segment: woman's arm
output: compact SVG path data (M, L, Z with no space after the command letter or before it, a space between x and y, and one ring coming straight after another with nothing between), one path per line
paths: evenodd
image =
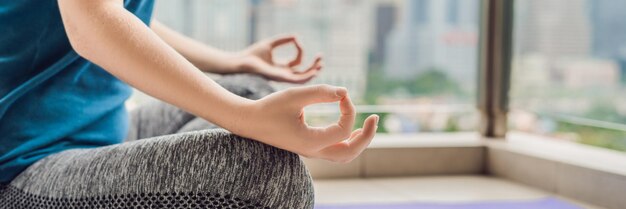
M201 43L185 36L171 29L154 19L153 19L150 26L155 33L169 45L172 47L184 57L202 71L221 74L238 73L243 72L242 61L242 54L236 53L226 52Z
M250 105L251 101L237 96L222 88L195 67L162 40L135 16L124 8L122 0L96 0L92 1L76 0L60 0L59 5L64 25L69 39L72 46L78 54L100 66L113 75L131 85L155 97L175 105L224 127L234 127L241 115L244 106Z
M221 74L238 73L252 73L262 75L269 79L277 81L295 83L304 83L314 78L322 67L321 60L321 56L317 56L314 60L313 64L304 71L300 71L294 68L301 64L303 54L303 50L296 37L291 35L281 36L260 41L244 50L237 52L226 52L209 46L185 36L171 29L154 19L151 24L152 30L162 39L202 71ZM297 53L294 59L288 63L283 64L274 62L272 55L272 49L289 43L293 43L297 50Z
M350 134L354 121L354 109L345 89L326 85L293 88L275 93L258 101L248 100L237 96L224 89L206 76L191 63L169 46L135 16L123 7L123 0L59 0L59 6L66 31L71 44L78 54L100 66L113 75L140 90L212 122L236 134L253 139L306 156L344 162L352 160L367 146L373 137L376 129L377 116L370 117L366 120L364 129L355 131ZM340 101L342 115L339 122L324 128L309 127L304 123L302 109L309 104Z

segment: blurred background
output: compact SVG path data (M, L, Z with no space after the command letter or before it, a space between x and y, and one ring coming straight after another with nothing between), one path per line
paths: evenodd
M305 63L309 63L318 51L325 55L325 69L312 83L322 83L347 87L360 113L358 119L363 120L366 115L374 113L382 115L382 125L378 132L396 134L426 132L461 132L476 131L478 116L475 106L476 94L480 0L158 0L156 7L156 18L176 30L204 43L229 51L238 51L259 40L281 34L297 34L305 48ZM626 7L626 0L516 0L515 11L513 71L511 81L509 125L511 129L550 136L555 139L572 141L626 152L626 13L620 10ZM338 109L333 105L318 105L307 109L307 121L313 125L324 125L336 120ZM277 51L277 59L287 59L296 51L288 47ZM139 93L128 105L132 107L146 101ZM276 83L275 87L280 90L288 85Z
M626 208L626 202L620 195L626 193L626 33L626 0L521 0L513 2L512 61L508 105L508 132L506 137L487 138L480 135L481 116L477 107L479 72L480 32L486 2L506 2L490 0L157 0L155 17L166 25L197 40L227 51L240 51L256 41L282 34L297 34L305 48L304 63L308 64L319 51L325 57L323 73L310 82L347 87L359 113L356 127L369 114L380 114L381 121L376 138L367 150L351 163L339 165L311 159L304 160L315 181L316 201L323 204L395 203L399 202L474 203L520 200L545 206L516 206L522 208L554 208L553 201L563 201L576 204L558 208ZM325 125L336 121L339 111L336 104L308 106L305 113L307 122L312 125ZM289 60L295 53L295 47L283 47L274 52L277 60ZM128 104L131 109L151 99L137 91ZM289 88L287 84L271 83L277 89Z

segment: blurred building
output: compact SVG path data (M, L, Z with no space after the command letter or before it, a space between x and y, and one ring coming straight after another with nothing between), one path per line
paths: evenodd
M622 0L594 0L588 2L589 5L593 31L593 54L596 56L616 60L619 62L622 76L622 81L626 83L626 14L623 10L626 6L626 1Z
M593 51L595 55L602 57L611 58L626 55L626 28L626 14L622 8L626 8L626 1L620 0L593 0L588 2L588 7L590 11L590 18L592 23L592 29Z
M475 0L414 0L403 2L401 18L392 31L388 42L386 69L388 75L397 78L407 78L432 69L442 70L464 87L470 87L474 85L473 78L477 68L477 54L479 1Z
M620 73L618 64L611 60L589 59L577 59L577 60L560 63L555 66L560 73L560 76L564 87L568 89L601 89L605 91L607 90L620 88Z
M164 24L173 29L184 34L189 35L192 33L192 26L193 16L192 12L193 0L165 0L159 1L155 4L154 14L157 19Z
M249 18L250 2L247 0L230 0L226 1L220 0L194 0L194 23L192 37L197 39L206 43L211 43L211 45L222 49L234 51L243 49L248 46L250 25Z
M165 24L193 38L221 49L232 51L244 49L248 44L250 36L250 15L251 2L247 0L164 0L157 3L155 9L156 17Z
M550 60L555 60L560 58L587 57L591 51L591 26L588 16L586 0L526 0L524 1L518 1L517 8L518 13L516 36L520 39L517 43L517 48L522 56L529 54L539 54L543 56L547 56Z
M512 67L513 75L511 78L512 83L517 84L511 90L513 95L523 95L529 92L545 92L541 89L551 88L551 81L553 80L553 76L548 68L548 60L546 57L536 54L531 55L521 56L514 56Z
M386 52L387 44L388 37L391 31L394 27L397 21L398 11L398 6L396 2L390 1L381 1L376 5L375 14L375 23L374 40L372 54L372 63L380 64L384 64L386 56Z
M512 94L516 101L521 103L515 105L536 111L555 112L586 112L591 106L591 101L581 100L581 95L586 93L578 89L585 87L594 86L603 79L614 74L613 64L608 64L603 60L597 60L591 57L592 36L591 31L592 23L589 19L589 11L587 7L588 0L528 0L516 2L515 35L515 56L513 61ZM611 86L615 86L610 79L606 83ZM555 95L568 95L563 98Z

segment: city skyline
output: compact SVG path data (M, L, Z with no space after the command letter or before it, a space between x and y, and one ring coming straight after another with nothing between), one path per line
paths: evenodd
M311 83L324 83L348 87L357 107L369 110L356 116L359 124L366 114L376 113L381 116L381 132L396 133L432 131L475 131L478 118L472 107L474 103L477 67L479 0L225 0L161 0L156 3L155 17L168 26L201 42L229 51L237 51L261 39L284 33L298 34L306 50L304 63L310 62L315 52L322 51L326 57L324 72ZM574 117L611 123L626 123L626 98L614 95L626 95L626 14L620 10L626 6L626 0L516 0L513 42L514 46L511 83L509 124L512 129L549 135L558 138L623 150L626 139L616 131L570 124L561 119ZM326 113L314 111L306 120L312 124L324 125L337 118L332 111ZM278 58L293 54L293 48L285 47L276 52ZM402 108L417 109L419 113L410 113ZM278 84L278 90L291 85ZM321 109L335 107L324 105ZM130 102L137 102L136 96Z
M387 86L411 79L427 71L435 69L452 79L461 89L469 91L469 95L451 94L448 100L439 100L442 103L471 103L475 89L477 62L479 0L371 0L367 1L337 0L296 1L292 0L240 0L236 1L216 0L157 1L157 18L173 28L205 43L230 51L240 50L254 41L284 33L294 33L299 35L306 49L305 62L310 61L317 51L324 52L326 59L324 71L313 83L324 83L348 87L356 102L362 102L372 78L367 76L374 70L381 70ZM626 23L621 24L624 14L612 8L622 5L614 1L600 0L530 0L516 2L515 45L512 92L514 106L582 115L593 108L593 101L587 98L602 97L623 91L624 81L613 77L624 77L626 39L619 35L626 32ZM407 102L414 101L412 97L428 98L432 101L439 99L433 95L408 95ZM393 101L395 94L383 91L378 97L390 97L379 101ZM294 52L288 48L278 52L278 57ZM623 103L607 97L610 105L616 106ZM569 91L578 95L564 97ZM600 89L595 94L592 89ZM584 92L576 89L589 89Z
M444 4L439 3L429 4L412 4L414 10L406 10L402 7L414 1L388 0L354 1L346 0L339 1L329 0L305 1L283 0L279 1L249 0L228 1L212 0L187 0L183 1L164 1L157 3L157 17L166 24L173 24L173 28L203 42L230 51L240 50L253 41L284 33L298 34L307 51L313 53L305 55L305 60L311 60L317 50L325 54L325 72L312 82L323 83L348 87L356 100L363 99L367 84L367 73L373 65L384 67L387 75L396 78L407 78L431 68L444 71L468 90L474 86L474 77L476 69L477 23L478 0L464 1L446 0ZM410 23L410 17L418 18L423 16L434 21L427 24ZM416 11L428 11L432 9L441 10L430 15L416 15ZM407 53L402 46L407 46L416 53ZM412 31L409 36L403 35L407 28ZM384 20L379 12L387 12ZM379 10L380 6L384 6L386 10ZM406 57L417 53L417 57ZM433 8L419 8L420 5ZM411 36L419 33L422 36Z

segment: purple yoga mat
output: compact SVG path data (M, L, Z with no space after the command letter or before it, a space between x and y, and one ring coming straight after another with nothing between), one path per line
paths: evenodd
M553 198L544 198L546 199L519 201L496 201L484 202L462 203L418 203L420 202L412 203L390 204L362 204L340 205L316 205L314 209L583 209L572 204Z

